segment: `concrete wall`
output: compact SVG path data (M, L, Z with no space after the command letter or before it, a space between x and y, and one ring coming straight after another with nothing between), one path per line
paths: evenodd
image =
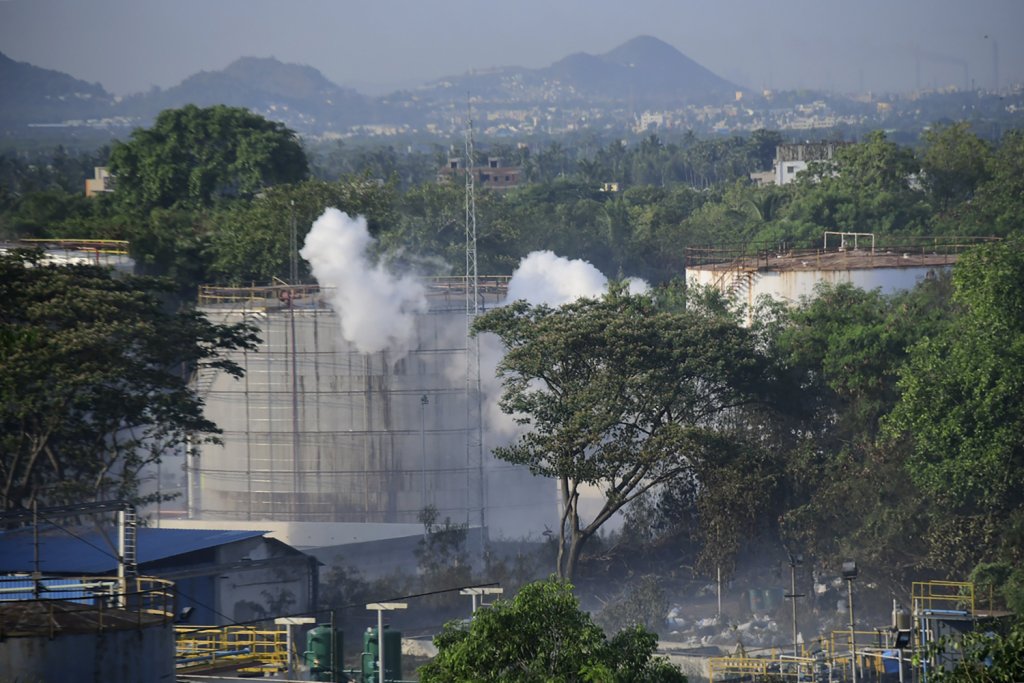
M175 652L172 626L168 624L127 630L108 630L84 634L62 634L55 637L17 637L0 640L0 681L26 683L173 683L175 675Z
M221 565L235 567L218 580L217 600L221 613L240 622L308 611L316 609L317 571L308 556L290 554L280 544L258 538L218 548L218 560ZM251 569L237 568L243 563L254 563Z
M252 521L234 520L194 520L169 520L161 524L162 528L265 531L270 538L274 538L300 550L353 543L359 543L412 536L422 535L423 527L422 523L363 523L256 520Z
M314 557L296 551L277 541L257 536L221 546L197 559L194 555L181 556L180 561L145 567L147 573L174 581L178 590L178 608L191 607L195 610L189 624L222 625L229 623L272 618L283 615L310 612L316 609L319 571Z

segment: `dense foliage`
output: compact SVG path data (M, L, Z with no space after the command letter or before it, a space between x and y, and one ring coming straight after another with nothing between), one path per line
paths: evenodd
M168 287L148 279L115 276L111 271L97 266L45 264L38 254L13 252L0 254L0 503L3 509L25 509L35 502L45 505L101 499L136 499L139 470L163 456L214 438L219 429L202 415L202 403L188 384L189 373L198 363L217 367L238 377L242 369L219 356L221 351L253 346L249 328L216 325L194 312L168 312L162 299Z
M163 111L150 129L136 129L128 142L115 144L110 156L110 171L116 178L118 203L135 209L169 208L179 202L202 206L222 197L250 198L267 186L301 180L308 172L307 160L295 134L280 124L269 121L244 109L220 105L206 108L189 105L180 109Z
M655 635L641 628L623 630L610 639L579 606L570 584L549 580L526 585L511 601L500 601L477 612L468 625L458 622L449 623L435 639L438 656L419 670L420 680L425 682L568 683L685 683L686 677L664 659L653 656L657 641Z
M532 473L557 479L562 511L558 575L571 579L583 546L615 513L648 490L670 480L693 476L703 465L718 460L731 438L730 419L743 407L767 395L773 379L769 361L758 349L755 336L726 311L715 309L694 296L682 306L671 296L632 295L615 287L602 300L582 299L555 309L518 302L492 310L475 321L474 331L495 333L507 349L497 371L505 378L501 407L527 428L512 445L495 449L497 457L529 467ZM581 497L586 486L598 487L604 504L591 520L581 517Z
M509 275L525 255L540 248L589 261L613 279L639 275L663 290L686 269L686 248L712 244L749 251L757 245L817 246L824 230L862 230L894 244L930 236L996 236L1004 240L964 257L953 280L939 272L910 292L890 296L843 287L823 287L812 300L761 309L746 332L722 316L694 319L692 310L652 311L650 301L622 297L557 311L512 308L486 323L534 357L511 355L524 379L545 369L540 362L573 362L586 382L572 380L570 365L557 367L571 401L547 403L523 389L510 407L545 412L531 439L503 455L534 464L539 473L562 476L545 458L570 441L585 470L564 469L576 481L610 481L589 455L641 457L641 480L657 483L627 506L630 532L618 547L626 565L659 556L678 568L681 558L700 572L729 567L745 540L757 534L805 554L823 566L854 555L867 573L901 587L921 575L962 577L977 569L1008 604L1018 593L1024 559L1021 375L1024 201L1024 132L1013 129L987 141L964 123L934 126L910 147L877 133L842 148L833 163L814 165L791 185L757 187L747 174L768 167L781 135L764 130L743 138L647 137L635 143L587 138L523 147L504 143L479 146L479 162L491 155L522 167L524 183L505 193L477 191L479 272ZM245 111L188 107L169 112L108 154L118 177L114 194L90 200L80 196L81 183L108 152L76 157L61 149L43 161L0 155L0 237L129 238L140 272L171 276L176 294L187 301L201 282L240 284L292 277L292 244L301 245L313 221L329 206L366 216L381 256L421 274L460 274L465 265L465 199L459 183L438 184L434 175L451 150L408 151L346 143L307 158L290 131ZM693 359L725 372L745 368L728 354L753 351L772 365L773 410L728 410L715 425L720 439L684 462L646 454L638 423L614 426L613 417L643 417L638 400L665 401L659 382ZM38 386L43 360L5 375L4 420L16 419L24 386ZM675 419L666 431L657 415L641 425L667 439L706 437L705 425ZM19 313L3 337L5 348L24 353L31 343L28 313ZM612 507L623 507L640 489L611 490ZM114 348L95 342L109 368L120 367ZM124 313L147 321L154 311L124 307ZM88 342L72 331L45 341ZM184 350L176 362L200 360L183 339ZM94 376L100 388L116 379L112 371ZM543 344L531 348L528 333L543 333ZM686 329L659 326L676 315ZM304 262L297 260L297 279L308 278ZM10 283L38 275L17 270ZM71 313L59 324L75 330ZM21 432L5 424L4 439ZM6 315L23 294L4 303ZM651 349L642 357L623 348ZM70 367L56 354L54 368Z

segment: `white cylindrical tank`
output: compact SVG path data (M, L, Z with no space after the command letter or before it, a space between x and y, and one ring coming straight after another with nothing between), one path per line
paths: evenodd
M687 266L686 277L688 283L714 287L752 308L761 295L792 303L814 296L814 289L821 283L850 284L865 290L878 289L887 294L912 288L919 282L951 267L957 260L957 254L936 254L889 251L870 252L866 251L814 251L800 254L773 254L757 258L728 260Z
M205 415L222 429L222 445L202 445L200 457L192 459L192 516L200 519L416 523L420 511L430 504L455 522L480 523L487 496L486 455L466 444L479 443L477 411L467 411L467 320L464 294L435 282L428 290L429 311L415 317L415 340L409 353L397 358L391 352L361 353L341 335L340 321L317 287L204 290L200 309L215 323L251 322L262 340L257 351L232 354L232 359L245 369L245 378L236 379L224 373L200 370L196 389L206 402ZM524 504L536 508L538 501L553 501L549 485L520 468L504 466L499 484L504 489L522 488ZM504 288L482 288L483 306L490 309L504 296Z

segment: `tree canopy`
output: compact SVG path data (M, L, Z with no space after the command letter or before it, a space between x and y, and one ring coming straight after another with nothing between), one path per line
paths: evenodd
M603 632L579 606L571 585L554 579L525 585L512 601L500 600L492 606L478 609L469 625L451 621L434 640L438 648L438 657L419 669L420 680L426 683L570 683L587 681L597 683L685 683L686 677L665 659L652 656L658 643L655 635L641 628L623 630L609 641Z
M308 173L307 160L295 134L280 123L269 121L245 109L221 105L205 108L189 105L161 112L150 129L135 129L128 142L116 144L111 152L110 168L116 179L116 199L124 206L139 209L160 207L168 208L179 202L202 207L221 197L251 197L268 186L302 180Z
M562 506L558 574L571 578L582 547L613 514L652 487L687 473L721 453L729 436L724 418L767 391L771 365L759 349L754 335L728 314L697 303L696 296L680 308L653 295L632 295L615 286L602 299L582 299L556 309L519 302L489 312L474 322L475 331L496 333L508 350L497 370L505 378L501 408L529 427L512 445L494 450L499 458L529 467L533 474L557 479ZM603 496L602 507L590 521L581 517L581 499L587 486L597 487Z
M92 265L47 265L38 253L14 252L0 255L0 500L4 509L26 508L33 502L59 504L111 497L134 499L141 468L168 453L215 437L218 427L202 416L202 402L188 385L189 371L198 364L209 364L238 377L242 371L235 363L220 357L220 351L253 347L254 337L249 327L215 325L196 312L168 313L162 300L168 286L150 279L115 276L111 270Z
M951 325L941 334L922 340L911 351L910 360L900 371L901 398L887 422L891 435L908 434L913 445L910 460L914 477L923 490L946 503L964 511L1005 514L1024 503L1024 306L1024 242L1020 237L974 249L962 257L954 273L954 299L961 309Z

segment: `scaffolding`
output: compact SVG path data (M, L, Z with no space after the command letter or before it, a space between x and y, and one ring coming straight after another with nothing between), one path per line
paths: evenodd
M222 445L200 445L201 455L188 461L188 503L191 517L233 520L250 520L417 523L420 510L433 503L442 518L484 523L480 412L479 379L478 352L467 332L472 316L503 301L509 278L485 276L424 279L428 311L415 317L415 340L408 353L400 357L385 351L366 355L342 338L339 318L328 304L330 291L315 285L280 284L262 287L202 287L199 291L200 310L215 323L252 323L262 340L256 351L236 351L230 358L247 370L239 381L215 368L200 367L193 383L205 404L205 414L223 429Z

